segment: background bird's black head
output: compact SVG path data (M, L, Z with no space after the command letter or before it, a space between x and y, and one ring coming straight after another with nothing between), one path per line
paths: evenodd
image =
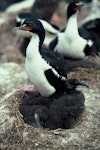
M26 20L22 21L22 27L24 27L26 31L28 31L32 33L36 33L39 37L40 41L40 45L42 46L45 36L45 32L44 28L42 24L38 19L34 18L30 19L32 18L28 19L24 19Z
M67 18L68 18L74 14L79 10L80 10L80 8L84 3L82 1L78 0L74 0L74 1L70 3L67 9Z

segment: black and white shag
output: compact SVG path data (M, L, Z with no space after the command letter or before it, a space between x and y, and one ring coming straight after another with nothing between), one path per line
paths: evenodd
M22 23L21 27L16 28L16 30L24 30L22 31L28 34L26 35L31 37L30 43L28 45L26 52L26 58L25 65L26 71L30 80L35 86L36 88L42 96L48 97L51 96L56 93L61 93L68 92L68 93L74 90L79 85L87 86L76 79L72 79L68 80L65 72L63 68L63 64L61 59L53 52L51 50L42 48L42 46L45 36L45 31L42 24L38 19L34 18L35 19L25 19Z
M77 19L80 8L83 4L84 3L79 0L74 0L74 1L70 3L67 9L67 23L66 27L62 32L58 33L57 37L52 41L51 42L49 46L53 51L58 53L63 57L71 58L76 59L83 59L88 57L86 56L94 56L98 55L99 51L99 49L94 38L91 33L86 30L83 28L78 28Z

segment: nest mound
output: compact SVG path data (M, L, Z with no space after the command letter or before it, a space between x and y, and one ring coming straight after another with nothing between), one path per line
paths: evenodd
M16 91L15 91L7 95L1 100L0 109L0 136L0 149L13 149L16 147L19 149L34 149L53 150L60 149L58 150L65 148L70 150L74 148L74 149L78 149L82 148L82 145L84 145L86 149L88 147L93 149L97 148L99 144L98 145L99 134L97 130L99 127L98 122L96 118L100 118L99 117L100 114L96 111L100 108L97 109L97 107L95 108L92 107L85 110L78 120L74 127L68 130L62 129L61 128L54 130L42 129L30 126L23 121L23 117L20 113L19 111L19 107L22 102L23 98L25 97L25 93ZM91 136L91 138L87 137Z

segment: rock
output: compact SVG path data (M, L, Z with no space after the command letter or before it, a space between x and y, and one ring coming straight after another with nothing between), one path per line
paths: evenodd
M20 86L26 83L28 78L27 77L26 73L25 72L24 65L19 65L15 63L3 63L5 64L1 64L0 67L0 97L1 97L6 94L14 90L14 89L18 89L19 87Z

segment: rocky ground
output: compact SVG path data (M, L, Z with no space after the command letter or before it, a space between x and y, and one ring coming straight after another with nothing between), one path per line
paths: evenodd
M41 129L35 128L24 123L22 116L19 112L19 106L25 93L17 89L22 85L30 83L24 69L24 62L25 58L21 54L18 49L12 46L15 40L16 40L16 36L12 30L12 27L14 27L14 21L12 21L13 15L8 16L8 18L11 18L10 22L0 27L0 84L0 150L12 150L16 149L21 150L58 150L77 150L75 149L82 150L100 150L100 126L99 122L100 116L100 71L92 68L77 68L76 70L72 71L67 75L70 77L75 77L82 80L89 85L89 88L80 90L84 93L86 99L85 103L86 109L77 121L73 128L68 130L60 129L52 130L50 131L46 129ZM6 18L8 14L1 14L0 15Z

